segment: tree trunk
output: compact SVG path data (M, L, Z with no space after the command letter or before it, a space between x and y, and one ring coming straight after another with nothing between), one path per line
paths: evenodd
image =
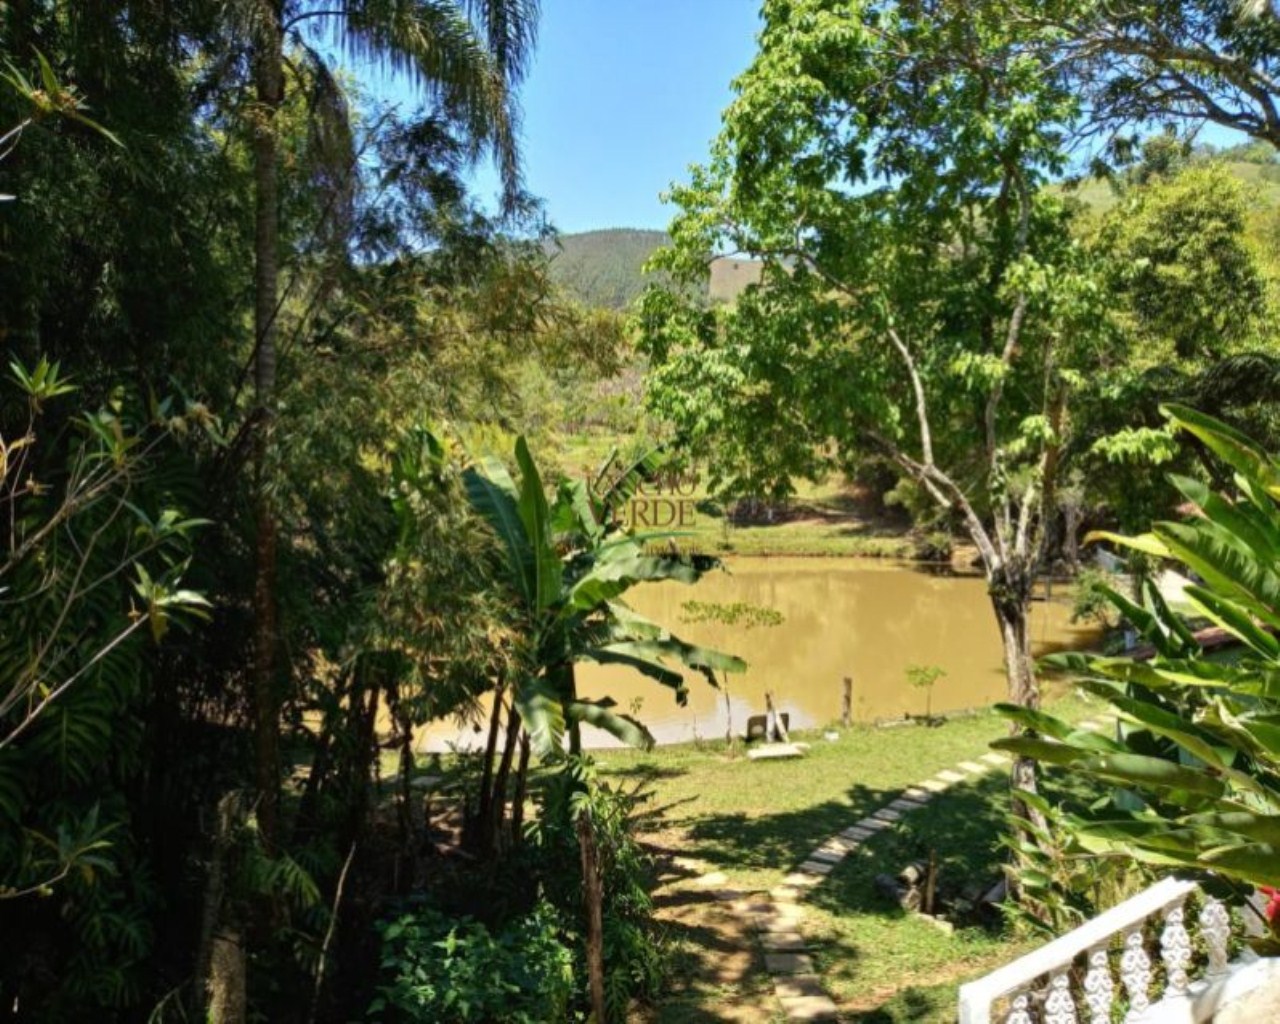
M598 853L590 809L584 806L578 818L577 829L582 864L584 909L586 913L586 945L589 988L592 1010L592 1018L595 1024L607 1024L604 988L602 886Z
M495 855L501 851L502 827L505 817L507 798L507 787L515 751L522 728L522 718L513 701L507 721L507 731L502 759L495 779L489 822L487 827L489 831L489 846L486 852Z
M235 927L224 928L224 912L228 903L227 892L229 880L237 871L233 862L236 830L243 824L244 808L240 791L225 793L217 805L217 822L203 898L201 929L198 943L195 983L197 1017L215 1021L221 1020L215 1013L215 1007L231 1007L231 1018L244 1021L244 972L242 962L238 973L234 968L240 933ZM240 1006L237 1018L235 1008ZM242 949L238 957L243 960Z
M1034 711L1040 707L1040 695L1030 646L1029 617L1030 593L1029 575L1019 574L1014 578L991 584L992 603L1001 633L1009 701ZM1011 771L1011 785L1016 789L1036 792L1036 763L1032 758L1018 757L1014 761ZM1012 801L1012 811L1015 816L1043 827L1042 816L1020 800ZM1015 734L1022 734L1022 727L1015 724L1010 729Z
M504 684L499 681L494 691L492 708L479 788L477 818L476 823L464 822L464 827L477 842L481 849L487 850L489 846L488 824L491 819L491 806L493 798L493 778L496 766L498 736L500 729L505 688Z
M346 768L347 776L346 783L342 788L348 799L347 817L340 845L348 847L361 835L368 811L371 769L376 749L376 721L381 692L377 670L366 664L359 664L355 670L357 674L352 699L352 709L357 715L354 741Z
M569 753L573 756L581 755L581 723L575 720L569 720L566 724L569 737ZM566 666L565 708L567 714L569 704L576 699L576 673L574 664L570 661Z
M397 778L397 819L400 853L406 867L402 875L402 891L407 891L412 885L417 873L417 843L415 839L411 783L414 765L412 750L412 722L397 685L392 683L388 685L388 695L395 694L392 703L400 748Z
M522 840L522 829L527 786L527 780L531 749L530 739L527 731L522 731L520 739L520 756L517 771L512 811L512 846L519 846Z
M246 963L245 952L238 932L227 928L214 936L212 947L207 1021L211 1024L246 1024Z
M280 8L275 0L259 0L254 56L256 100L252 113L255 196L254 336L255 432L253 451L256 541L253 604L255 621L252 675L255 743L255 781L258 792L258 820L265 848L274 849L278 831L279 787L278 715L275 687L275 653L277 645L276 592L277 537L274 510L270 497L268 453L274 413L276 364L275 327L278 298L278 179L276 121L283 97L283 58Z

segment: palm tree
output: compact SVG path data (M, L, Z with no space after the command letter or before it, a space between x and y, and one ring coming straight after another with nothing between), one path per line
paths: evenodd
M268 846L276 839L278 811L278 717L274 683L277 632L275 615L277 546L275 517L267 483L267 459L276 394L276 329L281 300L279 285L279 167L276 120L285 98L285 51L303 53L316 70L324 67L311 43L324 37L345 54L407 80L425 98L438 104L463 130L475 156L490 152L501 170L506 202L513 203L519 187L518 116L513 90L525 74L535 39L538 0L242 0L248 31L256 103L251 105L255 199L254 409L252 415L256 535L253 607L255 621L252 675L259 821ZM341 103L322 107L328 115L346 116Z
M636 536L617 525L619 509L659 465L654 454L618 471L609 485L604 482L617 461L612 457L590 485L581 480L562 483L553 503L547 501L542 478L522 437L515 446L518 484L499 460L488 458L466 471L463 479L469 502L495 532L503 547L503 568L534 649L531 671L515 685L509 730L526 729L539 755L558 756L563 735L568 732L571 754L580 750L580 724L589 723L634 746L649 747L654 742L647 729L632 717L618 712L612 699L586 700L577 694L575 667L581 661L624 665L673 690L679 704L687 699L682 675L669 661L698 671L715 687L715 672L742 672L746 666L742 659L685 642L628 607L621 598L632 587L647 580L693 583L721 563L707 556L651 553L644 545L654 537Z

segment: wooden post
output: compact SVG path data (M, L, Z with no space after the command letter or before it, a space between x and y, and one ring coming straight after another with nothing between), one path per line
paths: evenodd
M852 724L852 714L853 682L851 677L844 677L843 682L842 705L841 719L843 728L849 728Z
M937 864L936 850L930 849L923 905L923 912L930 915L934 914L934 906L936 889L937 873L938 869Z
M766 710L766 742L789 742L789 736L781 714L776 711L772 691L765 690Z
M594 1024L607 1024L604 988L602 897L602 881L600 875L598 855L590 809L584 806L577 820L577 831L581 856L583 883L583 896L587 920L587 963Z

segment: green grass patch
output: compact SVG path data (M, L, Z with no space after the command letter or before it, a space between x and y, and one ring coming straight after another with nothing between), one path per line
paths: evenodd
M812 744L804 759L753 762L719 742L663 748L650 752L621 751L598 754L602 775L615 780L638 780L653 790L656 811L655 840L726 872L734 886L767 889L779 884L819 843L895 798L905 788L986 751L989 742L1007 733L1006 721L991 711L932 727L916 726L887 729L855 726L829 742L819 734L796 734ZM977 779L957 785L848 857L808 896L805 931L830 994L855 1021L953 1021L957 985L1019 956L1035 943L1011 936L999 921L946 933L930 922L907 913L874 889L876 873L896 874L909 862L937 853L943 892L998 879L1007 805L1007 775L998 768ZM1050 710L1073 721L1087 716L1101 705L1071 695L1051 703Z

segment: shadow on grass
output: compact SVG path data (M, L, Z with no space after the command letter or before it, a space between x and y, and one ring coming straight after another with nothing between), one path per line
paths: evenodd
M937 856L939 893L945 898L973 888L985 889L999 880L1004 854L1002 839L1007 834L1008 780L1001 772L990 772L976 779L957 784L919 810L913 811L863 845L858 855L847 857L809 897L811 903L832 913L878 913L902 916L901 907L873 886L876 873L896 875L909 864Z
M805 859L814 847L897 797L898 792L859 785L848 791L848 802L831 800L797 810L757 816L736 813L699 816L686 822L673 822L686 825L690 842L702 859L720 866L790 871Z
M623 767L608 766L601 774L607 778L639 780L646 782L678 778L688 774L688 768L679 767L663 766L653 762L646 762Z

